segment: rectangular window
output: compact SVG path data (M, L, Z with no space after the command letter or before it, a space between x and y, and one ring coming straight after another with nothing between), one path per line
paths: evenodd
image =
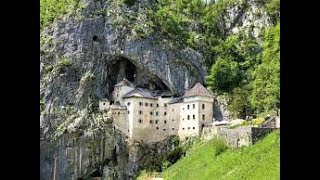
M193 119L195 119L195 115L193 115Z
M190 115L188 115L187 117L188 121L190 119Z
M202 116L202 120L205 120L205 115L203 114Z
M181 128L184 130L186 128Z
M158 124L158 120L157 121L156 119L155 124Z
M159 104L155 105L158 107L159 107Z
M193 109L195 109L195 104L193 104Z
M189 107L191 106L187 105L187 109L191 108Z
M190 129L190 127L187 128Z
M145 103L145 106L148 106L148 103Z
M166 129L163 129L163 131L166 131Z
M153 112L150 112L150 115L153 115Z
M150 103L150 106L153 107L153 103Z
M160 127L156 127L157 131L159 128Z
M159 112L156 112L156 115L159 115Z
M140 109L139 112L140 116L142 113L142 111Z
M174 128L171 129L174 130Z
M139 121L139 123L142 123L143 122L140 118Z
M195 129L195 127L192 128Z
M164 115L167 115L167 112L164 112Z
M166 122L168 121L164 120L164 124L166 124Z
M131 112L128 111L127 113L129 114Z
M150 120L150 124L153 124L153 122L154 121Z
M142 102L139 102L139 105L142 106Z
M165 102L164 107L167 107L167 104Z
M174 110L175 109L172 109L172 113Z
M205 104L202 104L202 109L205 109Z
M129 102L128 101L127 106L130 106L131 103Z
M171 120L174 121L174 119Z

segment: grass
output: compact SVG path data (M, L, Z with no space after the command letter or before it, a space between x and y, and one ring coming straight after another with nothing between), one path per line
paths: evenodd
M194 150L192 153L171 166L167 170L162 173L162 177L165 179L183 180L194 179L200 180L205 179L211 180L218 179L234 180L238 179L255 180L273 180L280 179L280 134L275 132L269 135L259 142L252 146L234 150L229 149L217 156L215 156L215 142L213 141L202 144L195 144Z

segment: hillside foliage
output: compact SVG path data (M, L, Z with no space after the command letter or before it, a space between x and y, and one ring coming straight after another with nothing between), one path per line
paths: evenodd
M270 134L261 141L256 143L255 145L238 149L225 149L217 154L217 150L222 149L217 141L201 144L197 144L194 148L194 152L179 161L165 170L160 176L167 180L174 179L197 179L201 180L208 179L228 179L232 180L245 179L280 179L280 138L279 133L275 132Z

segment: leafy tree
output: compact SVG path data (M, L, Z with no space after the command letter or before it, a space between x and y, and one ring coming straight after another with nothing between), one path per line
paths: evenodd
M226 93L230 92L233 88L239 85L241 79L241 75L239 66L237 62L232 61L219 58L215 64L212 67L210 71L210 75L206 78L206 82L209 86L212 89L218 92L219 93Z
M262 58L262 64L258 65L256 69L253 73L254 80L253 81L253 89L251 99L251 104L261 112L263 111L278 110L280 105L280 25L279 23L274 27L272 27L265 32L263 47Z

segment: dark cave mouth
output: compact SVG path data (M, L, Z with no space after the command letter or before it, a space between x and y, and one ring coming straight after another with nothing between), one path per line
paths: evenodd
M153 75L143 69L138 67L128 59L123 57L118 57L113 63L108 65L108 76L107 76L109 80L109 92L112 92L113 90L114 85L116 84L124 78L125 78L131 82L137 87L143 88L151 90L158 90L169 91L169 88L164 84L160 78L155 75Z

